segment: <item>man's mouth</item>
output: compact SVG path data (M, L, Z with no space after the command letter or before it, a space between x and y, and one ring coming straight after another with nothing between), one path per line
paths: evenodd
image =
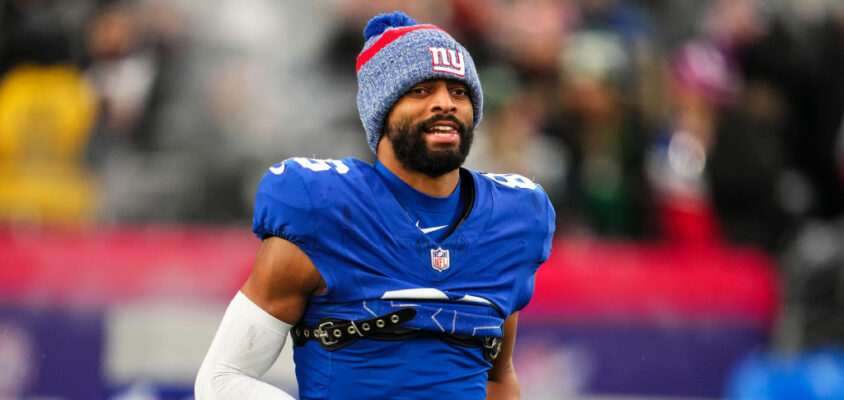
M425 132L430 133L436 135L446 135L455 133L459 133L455 127L446 125L436 125L426 128Z
M445 120L439 120L425 126L423 132L427 135L432 136L438 142L449 142L457 140L460 134L460 128L456 122Z

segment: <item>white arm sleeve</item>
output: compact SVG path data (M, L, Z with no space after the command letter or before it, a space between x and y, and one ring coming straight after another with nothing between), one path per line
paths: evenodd
M292 396L258 379L273 365L282 349L291 326L275 318L250 300L239 290L228 307L208 352L199 370L195 385L196 400L294 400Z

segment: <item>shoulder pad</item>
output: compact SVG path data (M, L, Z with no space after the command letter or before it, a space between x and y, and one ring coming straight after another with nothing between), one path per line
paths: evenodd
M555 230L555 212L549 198L541 186L520 174L508 174L480 173L480 175L493 182L493 187L501 196L500 200L505 208L509 208L519 213L528 213L528 215L522 215L521 219L529 224L528 234L531 238L530 242L541 244L537 251L537 265L545 261L550 255L552 238Z
M319 202L323 198L324 188L335 186L335 180L351 171L350 166L342 160L328 160L301 158L291 158L270 167L259 184L256 196L253 218L253 230L259 237L278 236L300 245L310 242L309 238L315 234L314 229L317 220L314 211L322 206Z
M503 174L491 173L479 173L483 176L488 179L505 187L513 189L521 189L536 190L539 186L528 178L518 174L507 173Z

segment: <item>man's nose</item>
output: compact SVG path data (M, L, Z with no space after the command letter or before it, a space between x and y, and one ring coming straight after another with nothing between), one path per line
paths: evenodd
M431 97L431 111L438 113L455 113L457 109L457 105L449 92L448 88L443 82L434 87Z

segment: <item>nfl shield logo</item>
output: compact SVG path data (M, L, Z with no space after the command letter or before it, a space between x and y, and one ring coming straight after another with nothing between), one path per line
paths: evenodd
M431 259L432 267L437 271L441 272L449 268L449 251L445 250L441 248L433 249L431 251Z

